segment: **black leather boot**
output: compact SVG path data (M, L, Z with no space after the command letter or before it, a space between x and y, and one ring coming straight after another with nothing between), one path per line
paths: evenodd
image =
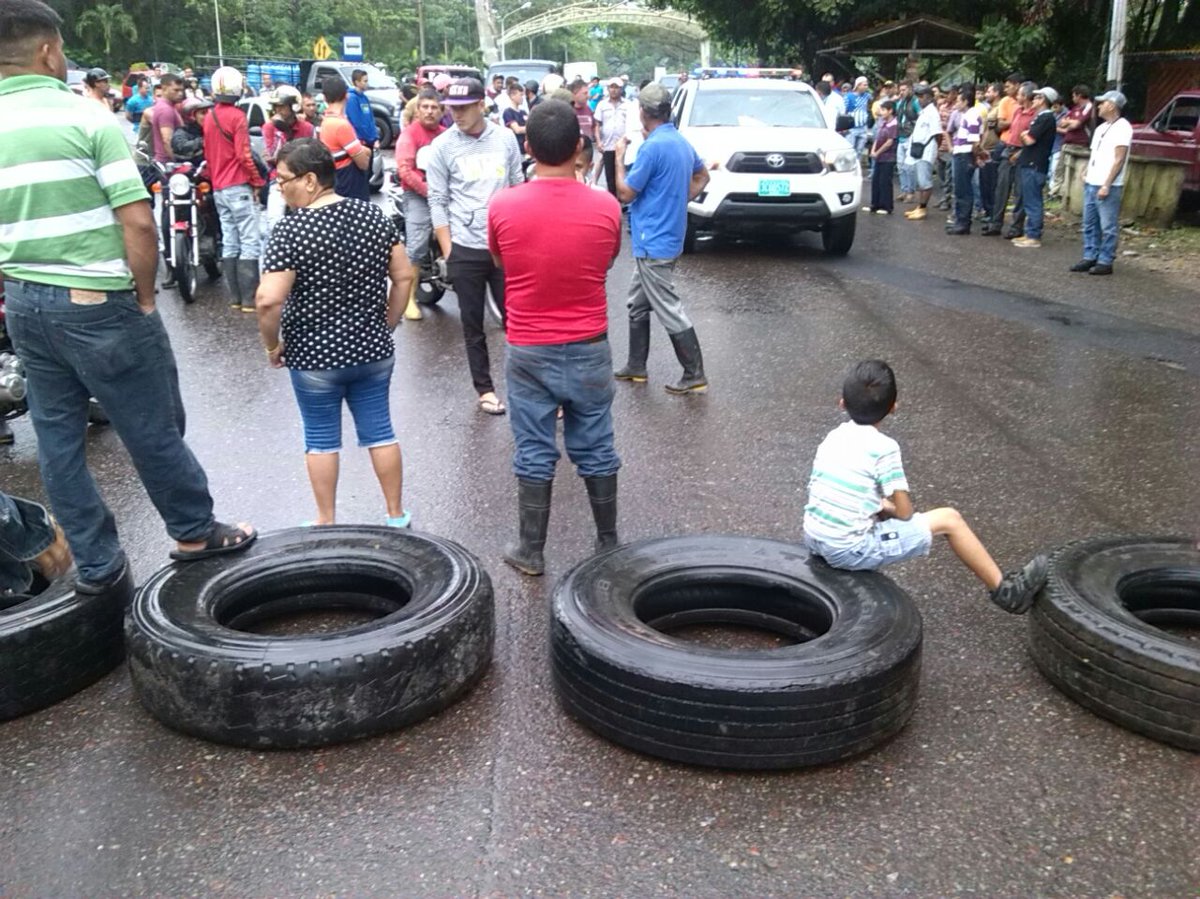
M674 384L665 385L666 390L674 394L701 393L707 391L707 381L704 373L701 349L694 328L670 336L678 359L684 370L681 380Z
M619 543L617 533L617 473L606 476L584 478L597 533L595 547L597 553L617 547Z
M260 279L259 270L259 263L257 259L249 260L237 259L238 276L240 283L241 298L240 307L244 312L255 312L255 298Z
M614 372L614 378L632 381L636 383L643 383L647 381L647 370L646 365L648 356L650 336L650 319L648 315L644 318L637 321L631 319L629 323L629 351L628 362L625 367Z
M539 576L544 573L544 560L543 553L547 532L551 505L552 481L534 481L518 478L519 543L507 547L503 558L508 564L527 575Z

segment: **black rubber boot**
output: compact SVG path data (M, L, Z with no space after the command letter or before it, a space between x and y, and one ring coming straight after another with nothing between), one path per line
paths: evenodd
M9 445L14 443L15 437L10 425L5 418L0 417L0 445Z
M240 308L246 312L255 312L255 298L260 279L259 270L259 263L257 259L250 260L238 259L237 265L241 296Z
M597 533L595 547L597 553L612 549L619 545L617 533L617 473L606 476L584 478Z
M701 349L694 328L670 336L678 359L684 370L681 380L674 384L665 385L666 390L674 394L701 393L707 391L707 381L704 373Z
M223 273L230 292L230 307L236 310L241 308L243 296L239 270L240 261L236 258L224 258L222 262Z
M628 380L637 383L643 383L647 381L647 370L646 365L648 356L650 336L650 319L648 315L639 321L631 319L629 323L629 353L628 362L625 367L614 372L614 377L621 380Z
M518 478L519 544L507 546L504 556L505 562L525 574L538 577L544 573L544 562L543 551L546 539L551 505L552 481L534 481Z

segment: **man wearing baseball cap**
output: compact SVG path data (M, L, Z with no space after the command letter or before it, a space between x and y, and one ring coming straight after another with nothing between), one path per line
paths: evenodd
M647 83L638 96L642 126L647 135L630 170L624 162L625 137L615 147L617 198L629 206L635 272L630 286L629 307L629 363L614 374L619 379L642 383L646 382L651 308L666 328L683 369L682 379L665 387L673 394L703 393L707 388L701 351L694 327L684 311L673 281L674 266L682 251L687 222L687 204L704 190L709 180L707 169L693 148L669 121L671 95L660 83Z
M867 144L871 98L868 86L868 79L864 76L859 76L855 80L853 90L845 99L846 114L852 116L854 124L848 135L848 138L860 159Z
M594 114L595 122L595 141L602 153L602 161L608 190L615 198L616 194L616 146L626 132L628 109L623 97L624 83L618 78L610 78L607 83L605 98L597 106Z
M446 89L444 103L450 110L455 124L432 142L430 158L426 168L429 207L434 233L458 298L468 361L481 412L499 416L507 411L494 390L484 326L484 305L488 287L502 310L504 303L504 276L488 249L487 208L494 193L523 181L521 154L514 133L486 119L487 97L482 83L476 78L457 79Z
M1049 162L1056 134L1056 122L1050 106L1060 98L1057 91L1050 86L1033 90L1031 104L1034 114L1027 128L1020 133L1022 148L1017 161L1023 207L1025 212L1024 235L1013 240L1013 246L1023 248L1040 248L1044 221L1044 199L1043 195L1048 173Z
M1112 274L1119 233L1119 215L1125 175L1132 138L1132 126L1121 114L1127 98L1119 91L1111 90L1096 98L1101 121L1092 136L1090 157L1084 172L1083 259L1071 267L1071 271L1100 275Z

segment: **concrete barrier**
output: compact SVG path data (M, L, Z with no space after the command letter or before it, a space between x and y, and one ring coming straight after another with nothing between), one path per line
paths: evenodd
M1189 163L1173 160L1133 155L1126 171L1124 192L1122 197L1121 216L1123 222L1132 219L1145 224L1164 228L1169 226L1175 217ZM1064 211L1082 217L1083 207L1083 174L1091 151L1087 148L1068 145L1063 147L1064 163Z

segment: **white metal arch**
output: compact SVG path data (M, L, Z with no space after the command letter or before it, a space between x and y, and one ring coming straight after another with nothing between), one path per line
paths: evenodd
M701 66L709 66L711 45L708 33L690 16L674 10L654 10L626 4L607 5L584 1L526 18L505 30L500 40L503 45L570 26L588 24L624 24L661 29L696 40L700 45Z

